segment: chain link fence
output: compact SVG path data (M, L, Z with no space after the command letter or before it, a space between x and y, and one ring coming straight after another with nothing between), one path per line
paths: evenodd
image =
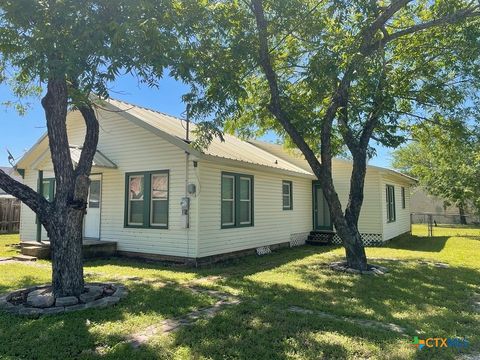
M452 228L462 228L471 226L476 227L480 225L480 217L472 215L465 215L464 218L466 222L466 226L462 221L460 214L446 214L424 213L411 213L410 217L412 226L418 225L416 227L417 231L421 229L422 235L430 236L434 236L434 232L435 228L447 227ZM418 226L423 225L425 226Z

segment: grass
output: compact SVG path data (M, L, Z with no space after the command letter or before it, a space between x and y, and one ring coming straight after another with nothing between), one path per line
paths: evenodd
M367 254L371 262L389 267L389 274L381 277L347 275L331 272L325 264L343 257L343 249L335 247L303 247L279 251L264 257L248 257L228 263L200 269L168 267L150 263L117 259L92 261L85 264L87 280L121 280L130 288L130 295L116 308L88 311L38 319L26 319L0 313L0 359L130 359L426 359L451 359L460 356L460 350L449 348L417 350L410 344L414 335L421 337L466 337L470 343L469 352L480 352L480 314L472 310L472 293L480 293L480 229L435 227L433 239L416 235L427 233L423 226L415 226L413 235L398 237L383 248L367 248ZM229 292L238 296L242 301L239 305L226 308L213 318L200 320L169 335L157 335L136 351L123 342L128 335L168 318L182 316L195 309L212 305L216 300L206 295L193 294L179 285L194 282L203 279L202 286ZM50 275L49 262L41 262L36 265L0 263L0 293L28 285L48 282ZM378 329L373 329L343 321L323 318L315 315L288 312L290 305L352 318L394 323L407 329L407 336ZM4 246L18 238L0 235L0 254L11 254L11 249ZM447 262L450 266L444 269L432 266L431 262ZM170 282L167 286L159 287L155 281ZM126 279L133 276L141 280ZM429 264L418 262L425 259Z

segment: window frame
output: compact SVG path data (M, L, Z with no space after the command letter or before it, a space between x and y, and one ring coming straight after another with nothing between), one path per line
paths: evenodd
M387 215L387 223L392 223L396 221L396 214L395 193L395 189L394 185L391 185L387 184L386 187L386 195Z
M405 209L406 207L406 191L405 187L402 186L401 189L402 206L402 209Z
M42 188L41 186L42 192L42 196L49 202L53 202L55 198L56 190L56 180L53 176L52 178L43 178L42 181ZM45 189L45 184L47 184L48 182L49 198L50 199L46 199L43 192L46 188Z
M220 181L220 225L221 229L235 228L248 227L254 227L254 179L253 175L244 174L229 172L221 172ZM231 177L234 179L233 208L234 212L233 217L233 224L223 224L223 206L222 183L224 177ZM250 220L248 223L240 221L240 205L241 201L240 192L240 183L242 178L244 179L248 179L250 183L249 190L249 198L250 206L249 208Z
M125 193L124 202L125 200L124 209L124 228L137 228L160 229L168 229L169 227L170 182L170 174L169 170L155 170L153 171L147 171L131 172L125 173ZM153 175L158 175L160 174L166 174L167 178L167 221L166 225L152 225L152 194L151 181ZM130 213L130 202L129 195L130 177L143 176L144 182L143 224L138 223L132 224L129 223Z
M282 180L282 210L286 211L291 210L293 210L293 182L289 180ZM288 185L289 187L289 194L284 194L283 189L284 185ZM287 197L288 195L289 201L289 206L287 207L285 207L284 202L285 197Z

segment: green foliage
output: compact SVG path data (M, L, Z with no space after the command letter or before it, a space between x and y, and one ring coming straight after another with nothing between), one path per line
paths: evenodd
M411 126L423 122L423 117L446 116L476 106L480 72L480 22L476 17L418 32L394 40L364 56L360 52L359 39L367 27L383 9L380 3L362 0L321 2L310 0L291 0L273 1L265 0L264 5L269 27L270 54L278 77L283 107L296 127L314 151L319 152L319 136L323 117L341 78L347 69L354 67L347 109L349 126L357 138L370 115L374 114L380 118L372 137L376 142L394 148L405 141ZM270 92L264 75L259 66L257 28L248 1L227 1L205 0L188 4L180 10L186 19L177 25L182 31L179 38L182 50L181 66L175 66L174 74L191 85L191 92L184 97L193 104L193 115L203 119L210 116L228 132L247 137L259 136L272 129L281 137L287 138L285 131L269 112ZM387 23L384 29L372 34L372 42L416 24L444 16L467 6L468 1L437 0L433 1L422 0L413 2L395 14ZM336 153L344 149L341 137L342 127L335 123L333 145Z
M416 127L413 131L413 141L394 152L393 166L403 172L417 178L422 186L426 188L429 193L443 198L453 204L465 206L471 204L480 212L480 188L479 184L480 174L480 135L475 128L465 126L462 121L436 118L429 123Z
M71 86L69 93L73 102L88 101L88 95L94 93L101 97L108 97L110 82L123 73L134 73L143 81L153 85L167 63L168 55L166 50L174 47L175 35L163 29L173 21L169 17L172 4L168 1L96 0L74 0L52 1L26 0L0 0L0 69L3 69L1 80L8 81L17 97L24 97L52 78L66 78ZM150 17L153 12L157 17Z

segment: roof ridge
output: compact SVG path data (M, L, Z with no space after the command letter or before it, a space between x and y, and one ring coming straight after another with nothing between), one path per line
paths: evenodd
M177 116L166 113L155 109L149 108L145 106L140 105L110 97L111 98L106 99L105 101L113 100L124 104L127 105L145 110L169 117L179 121L186 121L186 119L181 118Z

